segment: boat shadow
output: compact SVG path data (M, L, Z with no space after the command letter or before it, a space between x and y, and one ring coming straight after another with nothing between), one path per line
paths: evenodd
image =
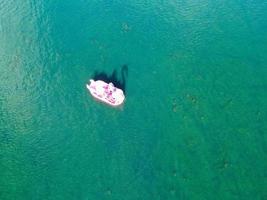
M114 85L114 86L123 90L124 94L126 94L126 81L128 74L128 65L124 64L121 68L120 70L121 76L119 79L118 74L118 73L116 69L114 70L113 71L111 75L109 75L105 72L104 71L100 71L100 72L96 70L94 73L92 77L95 80L102 80L108 83L112 82Z

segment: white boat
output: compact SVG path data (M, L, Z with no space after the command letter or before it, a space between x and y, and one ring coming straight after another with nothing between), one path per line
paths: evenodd
M114 106L118 106L122 104L124 102L125 98L123 91L121 89L117 88L111 83L107 83L101 80L94 81L93 79L90 79L90 84L86 84L87 89L89 90L92 96L101 101L109 105Z

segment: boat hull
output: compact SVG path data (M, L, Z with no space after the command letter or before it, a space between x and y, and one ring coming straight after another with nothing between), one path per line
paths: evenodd
M109 84L101 80L99 80L95 81L91 79L90 82L90 84L86 84L86 86L89 91L94 98L98 100L111 106L116 107L122 105L125 99L125 97L123 92L121 89L117 88L110 83Z

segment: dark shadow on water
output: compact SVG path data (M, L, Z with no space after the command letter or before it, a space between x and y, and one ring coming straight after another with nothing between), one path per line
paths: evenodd
M113 71L111 75L109 75L105 72L101 71L100 72L96 70L93 75L92 78L95 80L102 80L108 83L112 82L113 83L115 87L122 89L125 94L126 94L126 81L128 74L128 66L125 64L121 67L120 72L121 76L119 79L118 74L118 73L116 69L114 70Z

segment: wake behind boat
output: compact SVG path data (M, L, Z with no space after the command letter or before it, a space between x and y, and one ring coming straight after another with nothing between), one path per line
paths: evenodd
M123 91L121 89L117 88L111 83L107 83L101 80L94 81L93 79L90 79L90 84L86 84L87 89L89 90L92 96L101 101L112 106L118 106L122 104L124 102L125 98Z

